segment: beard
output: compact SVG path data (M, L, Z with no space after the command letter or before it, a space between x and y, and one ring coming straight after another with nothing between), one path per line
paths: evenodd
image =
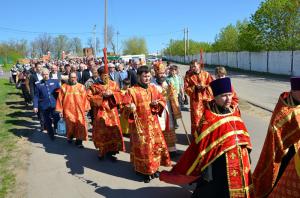
M156 80L157 83L161 85L166 79L166 77L157 77Z
M69 81L69 85L76 85L77 82L75 82Z

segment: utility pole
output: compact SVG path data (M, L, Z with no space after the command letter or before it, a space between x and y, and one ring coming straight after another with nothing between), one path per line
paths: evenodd
M184 27L184 62L186 62L186 53L187 47L186 44L187 46L186 37L186 30Z
M95 60L97 58L96 53L97 53L96 48L96 25L94 25L93 30L94 46L94 54L95 58L94 56Z
M187 36L187 54L189 57L189 32L188 28L186 28Z
M116 34L117 34L117 47L116 51L117 49L117 54L119 54L118 41L118 37L120 33L119 32L118 30Z
M105 26L104 31L104 48L107 48L107 0L105 0L105 14L104 21L105 19L104 26Z

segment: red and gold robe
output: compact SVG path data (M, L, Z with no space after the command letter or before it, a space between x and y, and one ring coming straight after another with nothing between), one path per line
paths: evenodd
M268 197L269 198L284 197L295 198L299 198L300 196L300 145L299 142L296 146L295 144L296 153L292 159L291 159L286 168L283 174L274 188L272 192Z
M194 74L193 72L187 72L185 77L184 80L184 88L186 93L190 98L190 102L191 124L191 133L194 137L194 133L195 133L200 121L203 114L204 108L203 101L208 101L212 100L212 92L209 86L210 83L213 79L213 77L207 72L203 70L198 74ZM203 90L199 91L195 90L196 85L201 85L206 87Z
M204 111L203 117L196 133L193 141L170 172L164 171L160 174L160 179L166 182L176 184L188 184L196 181L205 169L211 165L215 160L224 155L226 158L226 163L227 181L228 184L230 197L249 197L253 196L253 189L251 176L249 155L248 152L251 148L250 138L244 123L242 120L238 109L232 109L232 112L227 114L218 114L216 108L214 101L210 101Z
M128 117L130 122L129 127L131 134L130 140L131 144L131 162L133 163L135 171L147 175L151 175L158 171L160 165L165 166L171 166L170 158L165 140L161 129L158 120L157 116L161 114L164 109L166 102L163 97L158 91L154 85L150 85L146 88L142 88L140 85L136 85L131 88L129 88L126 97L126 103L129 104L134 103L136 106L136 111ZM159 104L156 106L150 106L150 103L155 100L159 100Z
M175 130L175 119L176 119L173 113L176 110L178 111L179 107L178 99L177 94L174 98L174 92L176 92L173 86L169 85L165 80L162 84L158 84L155 78L152 81L152 83L158 90L163 96L166 102L166 106L164 110L160 116L158 117L159 123L163 133L169 152L175 152L176 150L176 142L177 140ZM175 100L171 101L171 97L177 101L178 105L177 109L173 109L174 108L171 103Z
M70 139L73 137L79 140L87 140L87 126L85 114L90 108L89 103L87 99L87 94L85 88L82 84L78 83L74 85L64 84L60 88L56 106L56 111L63 112L63 116L65 120L66 124L67 134L67 138Z
M282 160L287 153L290 147L300 142L300 105L296 106L293 102L292 95L288 92L283 92L280 96L277 104L273 112L273 115L269 124L268 131L262 151L258 162L253 175L253 180L255 188L256 197L265 197L271 192L274 186L277 179Z
M120 102L120 91L118 86L116 82L109 80L107 85L105 85L98 83L93 84L88 91L88 98L94 110L94 115L95 115L93 123L92 137L95 147L99 149L99 156L104 156L108 152L113 152L124 151L125 149L124 145L123 138L120 126L120 121L118 113L117 106ZM103 98L103 93L109 90L114 93L111 97L107 98Z

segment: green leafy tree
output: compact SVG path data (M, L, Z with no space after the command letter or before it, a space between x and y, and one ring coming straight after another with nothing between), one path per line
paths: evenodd
M147 54L148 51L147 48L146 40L143 38L136 37L132 37L124 41L123 46L123 54L129 54L133 55L140 54Z
M300 0L268 0L260 4L259 8L251 18L250 24L245 30L241 39L242 41L248 39L248 38L253 39L253 43L257 43L260 49L262 46L264 50L291 50L300 49Z
M239 50L238 39L239 31L237 27L231 24L221 29L220 33L216 36L215 41L212 45L213 50L216 51L237 51Z
M166 55L173 55L184 56L185 54L185 42L182 40L170 40L168 47L164 49L163 53ZM193 40L189 40L189 44L187 48L187 55L192 54L196 54L200 53L200 49L202 48L205 52L211 51L211 44L206 42L198 42Z

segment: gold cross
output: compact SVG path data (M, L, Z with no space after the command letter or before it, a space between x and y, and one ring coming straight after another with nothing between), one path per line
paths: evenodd
M233 161L235 159L236 155L233 153L231 153L230 157Z
M233 170L231 174L231 175L235 177L236 175L237 177L238 173L236 170Z

